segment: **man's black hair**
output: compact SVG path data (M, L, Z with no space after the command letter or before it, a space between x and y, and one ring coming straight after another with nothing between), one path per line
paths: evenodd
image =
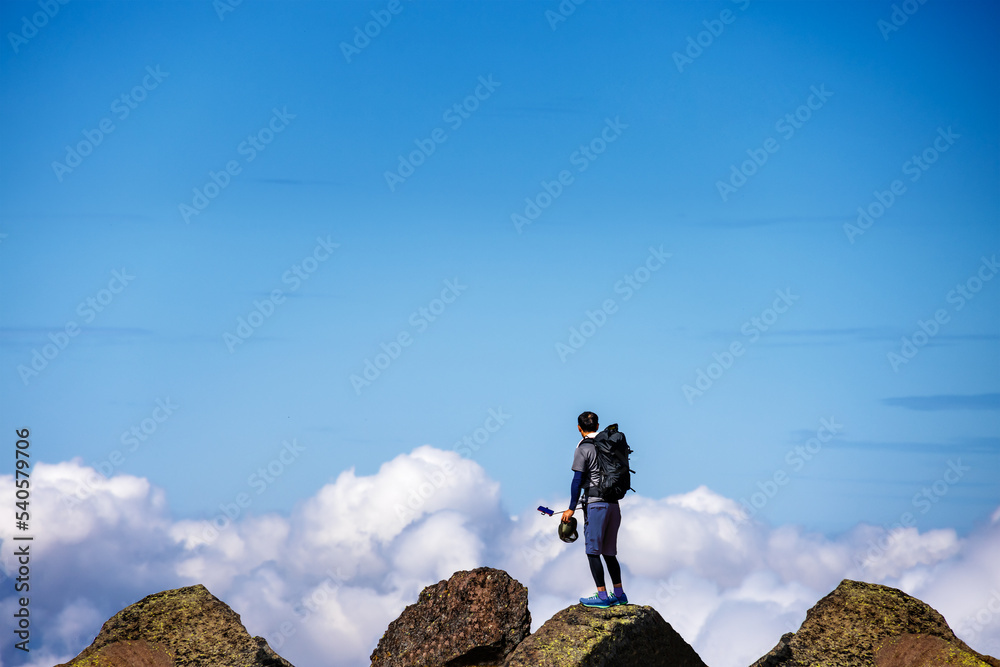
M585 411L578 416L578 426L586 433L598 431L597 430L599 426L598 416L594 412Z

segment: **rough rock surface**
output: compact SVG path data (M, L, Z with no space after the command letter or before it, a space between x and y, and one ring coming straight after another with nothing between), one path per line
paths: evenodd
M137 641L120 641L107 644L86 656L82 654L70 664L80 667L86 666L103 667L174 667L175 663L172 655L161 646L150 644L142 639Z
M239 615L200 584L153 594L127 607L105 622L94 642L70 662L56 667L147 667L211 665L215 667L293 667L288 662L276 654L261 637L251 637L242 624Z
M977 655L964 650L940 637L925 635L906 634L886 640L876 653L876 667L942 667L946 666L979 667L989 667L989 663L985 662Z
M977 653L956 637L941 614L923 602L891 587L848 580L844 580L838 587L809 610L806 618L797 632L785 634L774 648L750 667L802 667L812 665L827 667L896 667L903 664L911 667L910 663L888 662L916 649L905 635L918 635L937 639L960 653L995 667L1000 667L1000 661ZM958 664L979 665L975 661ZM931 641L938 649L942 644Z
M406 607L400 616L390 624L370 658L374 667L475 667L501 664L508 655L530 632L527 589L502 570L482 567L474 570L457 572L449 579L427 587L420 594L417 602Z
M625 605L602 609L574 605L557 613L517 647L506 663L506 667L706 667L694 650L651 606Z

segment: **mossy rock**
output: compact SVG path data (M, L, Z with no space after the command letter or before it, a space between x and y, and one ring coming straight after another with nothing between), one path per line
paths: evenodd
M968 651L939 637L916 634L906 634L883 641L876 654L876 667L991 667L979 655Z
M807 612L807 616L797 632L784 635L774 649L750 667L878 667L877 654L890 640L908 635L918 635L937 639L936 646L946 645L955 649L955 655L965 654L992 667L1000 667L1000 661L977 653L956 637L942 615L924 602L897 589L886 586L844 579L835 590L823 598ZM977 663L959 662L957 664L980 667Z
M401 615L389 625L370 658L372 667L498 667L531 630L527 588L502 570L482 566L473 570L456 572L448 579L427 587L420 593L417 602L406 607Z
M142 665L141 660L151 661L149 667L175 666L180 667L211 665L215 667L293 667L274 652L262 637L251 637L242 624L239 615L200 584L153 594L123 609L105 623L93 643L70 662L56 667L117 667L121 665ZM163 662L165 656L170 658L171 662Z
M69 664L75 667L174 667L175 663L172 655L161 646L141 640L137 641L120 641L107 644L84 657L79 657Z
M706 667L694 650L651 606L623 605L602 609L574 605L557 613L518 646L505 663L505 667L691 667Z

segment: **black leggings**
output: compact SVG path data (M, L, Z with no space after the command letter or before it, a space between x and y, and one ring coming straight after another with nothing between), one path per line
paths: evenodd
M588 554L588 559L590 567L595 583L598 588L606 588L604 573L604 569L601 562L601 556ZM621 568L615 556L604 555L604 558L613 584L621 584Z

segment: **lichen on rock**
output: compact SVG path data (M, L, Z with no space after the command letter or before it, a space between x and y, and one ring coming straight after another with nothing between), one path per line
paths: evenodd
M484 667L501 665L507 656L530 633L530 618L527 589L503 570L483 567L472 570L456 572L452 577L425 588L420 594L417 602L406 607L400 616L390 624L370 658L373 667Z
M557 613L517 647L505 663L505 667L615 667L629 665L648 667L706 667L698 655L651 606L626 605L600 609L574 605Z
M895 660L891 656L901 655L898 649L886 649L890 640L913 634L939 639L935 646L945 645L955 649L954 655L977 660L993 667L1000 667L1000 661L977 653L956 637L941 614L925 603L897 589L881 585L849 580L844 580L829 594L812 607L797 632L784 635L776 647L750 667L798 667L806 665L828 667L883 667L877 660L881 651L890 650L882 660ZM903 663L886 662L897 667Z
M876 667L990 667L990 665L978 656L940 637L920 634L905 634L883 641L876 653Z
M251 637L242 624L237 613L200 584L153 594L121 610L105 623L93 643L71 661L55 667L147 667L181 667L207 665L215 667L293 667L273 651L262 637Z

